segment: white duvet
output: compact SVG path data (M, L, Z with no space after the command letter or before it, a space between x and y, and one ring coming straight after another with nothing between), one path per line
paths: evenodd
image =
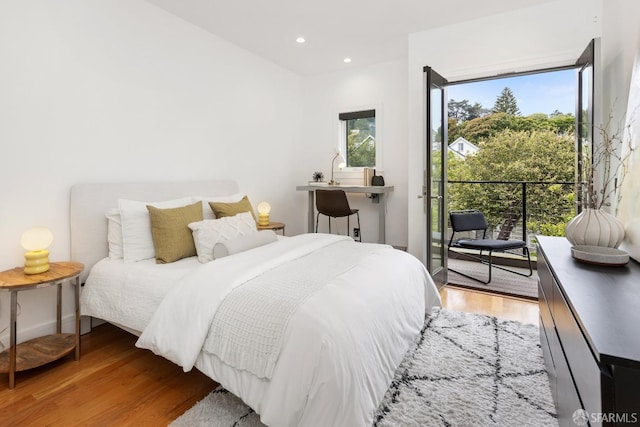
M425 312L440 304L438 292L422 264L409 254L382 246L353 267L332 278L299 306L288 321L277 360L270 379L260 378L247 370L237 369L202 349L217 307L232 289L277 266L344 239L340 236L309 234L294 237L196 267L168 291L141 335L137 345L152 350L188 370L195 366L241 398L259 414L262 422L269 426L371 426L373 415L389 385L395 370L423 324Z

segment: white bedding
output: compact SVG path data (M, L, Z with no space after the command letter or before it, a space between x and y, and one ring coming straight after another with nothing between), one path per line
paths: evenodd
M182 280L186 276L206 276L224 263L224 282L232 288L263 271L265 266L278 265L277 259L289 257L289 246L296 246L283 240L266 247L261 247L199 266L195 258L179 261L160 271L159 265L140 263L125 265L103 260L93 268L82 294L82 312L144 332L138 344L148 347L188 369L193 365L240 397L260 414L263 422L270 426L370 426L378 405L389 385L395 370L423 323L425 312L440 304L438 292L421 263L412 256L385 246L382 252L366 258L358 265L332 279L303 303L293 314L284 333L283 343L270 380L262 379L246 370L238 370L201 349L216 307L228 292L228 288L215 289L209 278L202 280L212 301L200 308L183 296L194 295L197 300L202 298L197 290L198 279ZM318 241L327 238L321 235L305 235L300 240ZM194 322L193 316L205 318L204 322ZM190 326L179 326L179 317Z
M129 329L139 333L147 326L160 303L168 291L178 283L180 279L200 265L196 257L192 257L166 264L156 264L155 259L151 259L133 263L124 263L122 259L116 259L104 258L94 265L82 289L81 298L81 314L91 316L124 326Z
M364 243L354 246L351 238L344 238L327 240L327 246L313 251L299 253L300 257L265 271L248 282L233 289L222 302L217 309L202 350L214 355L235 368L249 371L258 377L270 379L281 349L286 328L293 314L311 297L338 276L352 268L366 258L386 249L384 246Z

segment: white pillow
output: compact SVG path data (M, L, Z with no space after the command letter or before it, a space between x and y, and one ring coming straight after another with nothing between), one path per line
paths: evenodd
M217 243L247 235L257 233L256 223L250 212L244 212L234 216L207 220L191 223L187 226L192 230L199 262L204 263L214 260L214 248Z
M186 197L184 198L160 202L145 202L122 199L118 200L122 226L123 254L124 262L134 262L154 258L155 252L151 230L150 218L146 206L149 205L162 209L167 208L173 208L185 206L194 203L193 197Z
M230 255L242 252L274 242L278 240L276 233L272 230L259 231L259 232L219 242L214 246L213 251L214 259L218 259Z
M123 259L123 250L122 229L120 212L118 208L111 208L106 212L107 224L107 235L109 254L109 258L114 259Z
M202 201L203 213L203 220L214 219L216 218L215 215L211 209L209 202L220 203L232 203L239 202L246 195L242 193L234 193L236 194L221 196L195 196L193 201Z

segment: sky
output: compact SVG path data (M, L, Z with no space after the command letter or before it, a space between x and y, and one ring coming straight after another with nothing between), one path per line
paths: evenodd
M515 96L521 113L524 117L536 113L542 113L549 114L556 110L565 113L575 114L575 69L543 73L461 84L454 84L447 86L448 98L457 101L467 100L472 104L479 102L485 109L492 109L497 98L505 87L509 87Z

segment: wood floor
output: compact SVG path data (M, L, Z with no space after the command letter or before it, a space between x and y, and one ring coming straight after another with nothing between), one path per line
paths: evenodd
M103 324L82 337L82 360L75 362L72 355L47 366L16 374L16 389L8 390L8 375L0 374L0 426L164 426L176 418L215 388L217 384L196 370L186 373L170 362L149 352L135 347L136 337L109 324ZM482 293L468 290L444 287L441 291L443 306L454 310L488 314L501 318L537 324L538 318L537 304L530 301Z
M538 303L529 299L505 296L479 291L462 288L458 288L448 285L440 290L443 306L444 307L452 310L490 315L507 320L514 320L523 323L538 325L539 319Z

